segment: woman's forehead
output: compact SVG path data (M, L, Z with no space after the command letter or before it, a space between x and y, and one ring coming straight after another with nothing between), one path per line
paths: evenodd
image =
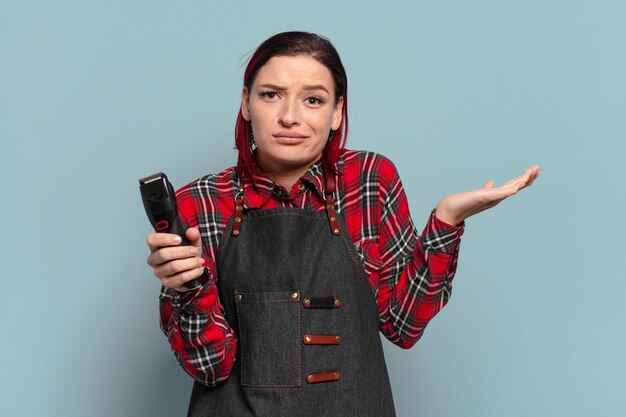
M315 86L324 86L331 94L334 88L334 81L330 70L324 65L312 57L305 55L299 55L295 56L275 56L268 60L259 70L254 81L254 85L259 85L270 84L287 89L292 88L299 88Z

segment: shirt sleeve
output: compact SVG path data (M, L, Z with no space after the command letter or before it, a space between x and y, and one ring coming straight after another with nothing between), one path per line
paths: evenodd
M160 327L167 338L176 357L183 369L196 380L207 386L215 386L227 379L235 361L237 337L225 318L224 309L219 299L215 276L215 262L205 249L204 254L206 272L204 278L204 284L198 289L180 293L172 289L162 288L160 296ZM177 194L179 217L185 229L197 226L197 221L194 198L184 187Z
M428 323L447 303L451 295L452 283L456 270L460 239L464 229L464 224L455 227L445 223L436 217L433 210L421 235L417 233L410 216L407 199L399 177L395 168L389 161L381 167L379 198L381 206L381 222L378 242L373 249L378 251L380 262L377 290L377 301L380 317L380 330L391 342L405 349L412 347L421 337Z

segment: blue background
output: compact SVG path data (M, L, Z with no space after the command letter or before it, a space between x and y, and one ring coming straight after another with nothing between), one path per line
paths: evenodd
M396 163L407 191L415 223L421 228L438 199L447 194L478 187L489 178L502 183L534 163L542 164L542 176L532 188L467 222L452 299L413 349L406 351L384 342L398 416L626 416L626 312L624 190L626 144L626 4L622 1L437 1L387 2L201 1L0 1L0 87L1 271L0 416L184 416L192 382L179 367L158 327L158 282L146 264L145 236L151 231L139 198L137 178L164 170L177 186L235 163L233 132L246 56L265 38L282 30L311 30L329 37L337 46L349 74L350 148L382 152Z

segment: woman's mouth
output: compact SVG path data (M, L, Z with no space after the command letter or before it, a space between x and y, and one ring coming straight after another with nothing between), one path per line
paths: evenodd
M308 136L295 132L280 132L272 135L279 144L298 144L304 142Z

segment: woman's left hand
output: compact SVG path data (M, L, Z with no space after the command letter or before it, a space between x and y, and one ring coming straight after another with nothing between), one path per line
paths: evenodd
M493 207L505 199L515 194L522 189L531 185L539 175L540 168L537 164L525 170L523 174L513 179L498 187L494 188L494 181L490 180L485 183L482 188L475 190L450 195L443 198L438 204L435 211L435 215L442 221L455 226L463 222L466 218Z

